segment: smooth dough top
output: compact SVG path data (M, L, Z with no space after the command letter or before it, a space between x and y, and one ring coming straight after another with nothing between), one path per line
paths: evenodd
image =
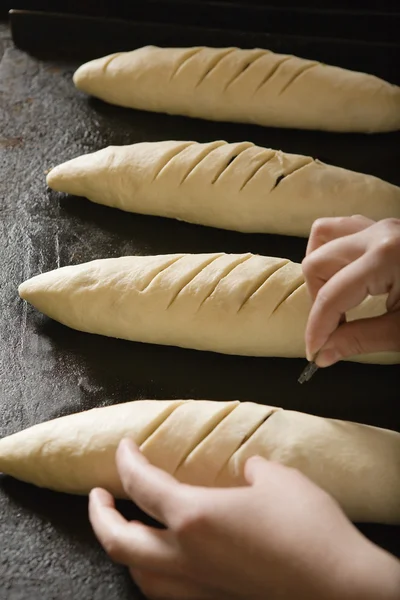
M19 288L20 296L48 316L78 330L129 340L241 355L262 356L305 357L304 335L311 303L300 264L281 258L247 254L208 253L204 254L176 254L153 256L129 256L99 260L64 267L38 275L22 283ZM386 312L386 295L366 298L358 307L347 313L347 319L377 316ZM361 362L400 363L400 352L387 352L354 357Z
M350 518L355 520L394 523L400 523L400 434L394 431L349 422L330 419L249 402L221 402L202 400L140 400L69 415L36 425L0 440L0 471L40 486L71 493L86 494L94 487L103 486L116 496L125 497L115 464L115 451L122 437L131 437L151 463L174 475L180 481L195 485L222 487L244 485L244 464L250 456L258 455L299 470L336 499Z
M117 53L85 63L75 73L73 79L78 89L111 103L137 109L222 121L253 123L266 126L348 132L382 132L400 129L400 88L372 75L353 71L286 54L277 54L265 49L213 48L209 47L165 48L147 46L128 52Z
M46 178L47 183L53 190L86 197L92 201L128 211L167 217L204 225L252 233L260 232L291 235L308 236L313 223L318 218L361 214L374 220L392 217L400 218L400 188L376 177L326 164L307 156L297 155L257 146L249 142L228 143L221 140L205 143L169 140L157 142L145 142L121 146L110 146L101 150L74 158L51 169Z

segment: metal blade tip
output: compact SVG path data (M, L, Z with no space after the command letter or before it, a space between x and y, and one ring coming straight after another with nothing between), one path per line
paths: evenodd
M317 370L319 366L315 363L316 362L310 361L305 368L301 374L298 380L299 383L301 384L310 380L311 378Z

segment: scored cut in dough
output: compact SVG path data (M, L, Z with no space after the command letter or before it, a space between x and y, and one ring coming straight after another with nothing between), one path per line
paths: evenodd
M68 266L35 276L19 286L19 295L49 317L77 330L140 342L168 345L223 353L254 356L305 357L305 329L311 304L300 265L287 259L248 254L211 253L207 254L176 254L153 256L132 256L97 260L73 266ZM356 308L347 314L347 320L377 316L386 312L386 295L367 298ZM354 357L358 362L400 363L400 352L387 352Z
M267 126L347 132L382 132L400 129L400 88L374 76L320 63L286 54L278 54L264 49L214 48L209 47L167 48L148 46L128 52L120 52L85 63L74 73L73 80L77 88L109 103L136 109L195 117L212 120L251 123Z
M334 420L247 402L219 402L195 400L158 401L139 400L133 402L89 410L36 425L0 440L0 471L19 479L44 487L63 492L86 494L94 487L104 487L117 497L125 497L116 469L115 452L120 440L128 436L138 444L151 463L176 476L179 480L196 485L225 487L245 484L243 470L246 459L253 455L258 455L298 469L335 498L349 517L356 521L370 521L395 524L400 522L400 434L394 431L343 421Z
M316 218L362 214L374 220L400 216L400 188L373 176L359 173L326 164L307 156L296 155L257 146L249 142L233 143L218 141L203 144L191 141L163 141L139 143L120 147L112 146L71 160L55 167L47 174L47 184L54 190L85 197L92 201L127 211L179 219L193 223L250 233L254 232L302 236L307 237Z

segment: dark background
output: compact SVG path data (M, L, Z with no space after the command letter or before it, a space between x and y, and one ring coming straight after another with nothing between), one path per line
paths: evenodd
M365 136L277 130L248 126L206 122L126 110L89 99L74 89L71 78L74 69L87 58L150 43L263 46L367 71L399 84L399 47L392 32L399 21L395 2L379 2L380 12L370 13L375 3L352 2L352 14L344 12L346 2L307 2L307 12L288 10L291 2L262 3L202 2L201 13L198 2L174 3L165 1L133 3L125 15L117 2L79 2L80 17L14 12L11 22L16 48L7 23L0 24L0 340L0 437L50 418L89 408L137 398L191 398L250 400L336 418L347 419L400 430L399 367L343 363L316 374L310 383L300 386L296 381L306 361L234 357L125 342L77 332L52 322L18 299L17 286L22 281L42 271L99 258L124 255L178 252L253 252L302 260L306 240L264 235L247 235L204 228L175 221L128 214L48 191L45 182L45 171L65 159L109 145L166 139L245 140L291 152L313 155L327 162L370 173L400 185L398 161L399 133ZM140 598L124 569L110 563L94 539L87 521L87 499L48 492L4 477L0 482L0 599L119 599ZM399 528L370 525L361 528L370 538L400 556ZM56 7L78 13L78 2L58 2ZM135 508L120 504L128 515L135 515ZM35 8L49 9L50 2L36 3ZM33 8L23 1L12 8ZM263 14L251 10L256 4ZM103 17L126 17L121 21Z

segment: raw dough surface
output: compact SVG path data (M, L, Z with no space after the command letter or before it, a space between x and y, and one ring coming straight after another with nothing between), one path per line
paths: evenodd
M362 214L375 220L391 217L400 217L400 188L375 177L328 165L307 156L296 155L257 146L249 142L233 143L218 141L203 144L190 141L161 141L116 147L112 146L93 153L75 158L52 169L47 176L47 184L55 190L88 198L92 201L127 211L174 218L194 223L244 232L256 232L303 236L308 236L313 222L320 217L348 216Z
M214 48L209 47L167 48L147 46L128 52L122 52L100 58L84 64L75 73L73 79L77 88L110 103L136 109L182 115L218 121L253 123L266 126L348 132L382 132L400 129L400 88L374 76L348 70L285 54L278 54L264 49Z
M98 260L74 266L68 266L35 276L19 285L20 296L48 316L77 330L140 342L169 345L239 355L287 357L305 357L304 333L311 304L300 265L287 259L248 254L176 254L153 256L135 256ZM367 298L359 307L348 313L347 319L377 316L386 312L386 295ZM390 352L354 357L359 362L400 363L400 352Z
M350 518L357 521L371 521L396 524L400 522L400 434L393 431L342 421L334 420L252 403L188 400L160 401L142 400L83 412L40 424L0 440L0 471L36 485L64 492L86 494L94 487L103 486L119 498L124 496L115 465L115 451L122 437L129 436L138 444L152 463L173 474L180 480L188 483L209 486L232 486L244 484L243 469L247 457L257 454L298 469L335 497Z

